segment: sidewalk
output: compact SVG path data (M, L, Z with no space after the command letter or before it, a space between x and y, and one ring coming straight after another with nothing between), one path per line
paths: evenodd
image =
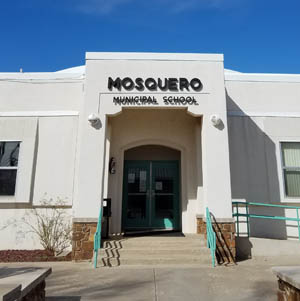
M291 257L285 258L273 257L248 260L233 266L212 268L207 266L189 267L125 267L93 269L90 263L55 262L51 263L40 263L0 264L0 268L4 266L39 266L46 267L51 266L53 271L46 283L46 293L48 301L68 300L72 301L97 300L108 300L131 301L135 300L156 301L175 300L173 301L216 300L276 300L277 282L276 278L271 271L271 266L286 265L299 265L300 257Z

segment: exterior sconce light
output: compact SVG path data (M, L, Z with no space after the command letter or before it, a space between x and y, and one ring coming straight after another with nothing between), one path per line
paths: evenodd
M222 121L220 117L217 115L211 115L210 118L210 120L213 125L214 126L218 126L220 125Z
M110 161L109 162L109 173L111 174L115 174L116 172L116 161L114 157L111 157Z
M97 116L97 115L93 113L88 116L88 120L91 125L91 126L95 127L99 124L101 123L100 120L99 116Z

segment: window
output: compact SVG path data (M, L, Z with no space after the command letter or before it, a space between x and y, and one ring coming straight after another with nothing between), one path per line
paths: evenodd
M282 155L282 159L284 179L285 193L287 197L300 197L300 142L281 142Z
M18 166L19 150L20 146L20 142L0 142L0 195L6 195L11 196L15 194L16 179Z

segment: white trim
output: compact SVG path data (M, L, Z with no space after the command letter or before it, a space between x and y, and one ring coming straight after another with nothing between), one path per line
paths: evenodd
M146 53L132 52L86 52L86 60L152 60L161 61L159 60L168 61L216 61L223 62L223 54L207 54L185 53L150 53L144 52Z
M214 218L212 221L213 224L215 220L218 223L234 223L235 221L235 219L233 218ZM206 216L202 214L196 214L196 218L203 219L204 222L206 222ZM232 201L234 201L233 199Z
M74 223L96 223L98 222L98 218L73 218L72 221Z
M299 201L300 197L292 197L287 195L286 191L286 187L284 175L284 171L286 168L290 169L288 168L290 167L285 167L283 157L282 147L282 143L296 143L300 144L300 140L296 138L296 139L283 138L278 141L279 153L280 159L280 163L279 168L280 166L281 182L280 189L282 197L283 203L299 203Z
M0 112L0 117L42 117L61 116L79 116L79 112L77 111L14 111L10 112Z
M300 118L300 112L252 112L234 111L228 111L227 114L230 117L283 117L296 118Z
M0 170L17 170L18 168L18 166L0 166Z
M236 73L228 72L224 72L225 81L232 81L253 82L271 82L300 83L300 74L272 74L260 73L262 74L254 73Z
M23 140L13 139L0 139L0 142L17 142L21 143L22 141Z

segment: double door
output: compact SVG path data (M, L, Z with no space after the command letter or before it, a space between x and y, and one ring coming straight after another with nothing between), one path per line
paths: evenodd
M171 229L175 230L179 228L179 165L178 161L135 161L129 160L124 162L123 204L123 208L122 225L124 230L137 229Z

